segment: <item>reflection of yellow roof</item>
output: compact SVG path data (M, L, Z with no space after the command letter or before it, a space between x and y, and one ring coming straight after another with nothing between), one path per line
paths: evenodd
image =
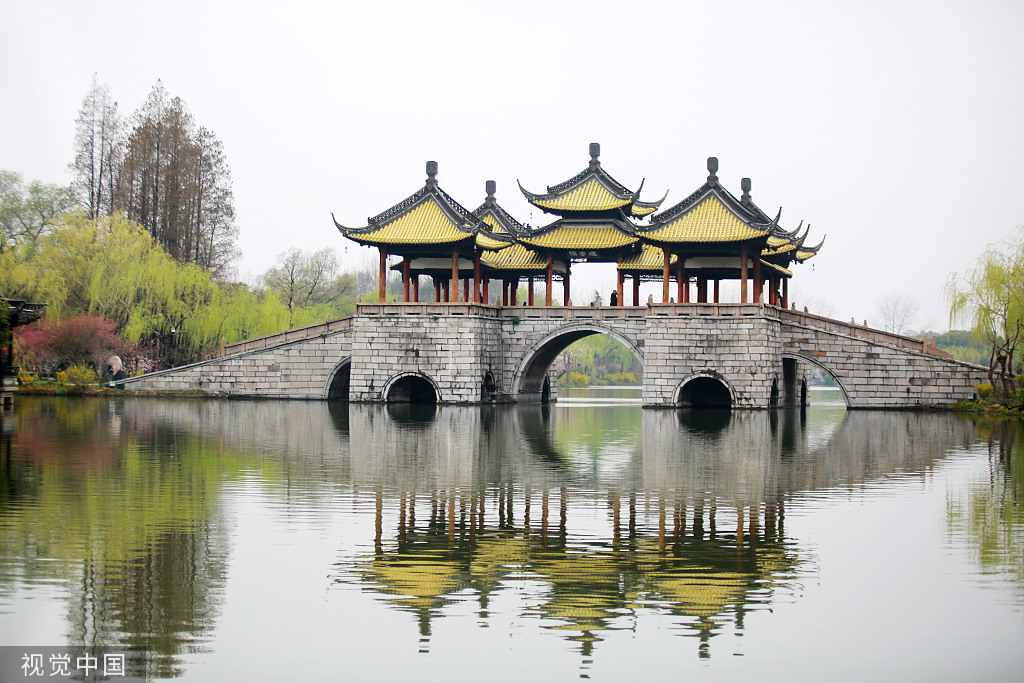
M606 210L627 205L631 201L631 197L623 199L614 194L599 181L596 177L592 177L575 188L564 194L549 198L536 198L533 203L542 208L556 210L593 211Z
M481 256L480 263L496 270L547 270L547 259L541 255L519 244L515 244L498 252L486 252Z
M376 230L350 234L349 236L360 242L378 244L438 244L456 242L471 237L471 233L461 230L441 208L434 197L429 195L426 199L410 210L401 214L393 220L386 223Z
M435 557L419 558L405 556L374 563L369 573L392 592L413 597L434 597L446 594L458 588L459 583L458 578L459 569L454 563L446 562Z
M651 582L652 592L672 604L674 608L692 616L711 617L722 613L729 604L745 602L746 592L753 586L757 577L753 574L734 572L728 572L702 567L688 567L685 573L675 573L656 577Z
M740 219L712 192L702 200L684 213L666 222L663 226L644 233L645 238L655 242L670 243L699 242L732 242L762 237L768 233L768 229L755 229Z
M559 249L600 249L621 247L634 244L637 239L612 226L589 227L561 224L541 234L519 238L522 242L537 247Z
M786 276L792 276L792 272L784 267L768 262L761 258L760 262L762 266L767 267L776 271Z
M629 271L662 271L664 262L664 252L661 248L646 244L644 244L640 252L636 254L622 259L618 266L618 270ZM678 259L678 255L674 254L670 258L670 264L675 264Z

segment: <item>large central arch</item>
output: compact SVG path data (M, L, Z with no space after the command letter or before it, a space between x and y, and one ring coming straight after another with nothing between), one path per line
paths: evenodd
M644 362L643 351L634 340L612 329L599 325L585 323L568 325L548 334L530 347L524 355L517 368L512 383L512 393L516 400L522 402L542 402L548 370L557 356L574 342L595 334L605 334L626 346L639 360L642 366Z
M820 369L829 375L841 391L845 403L848 409L851 404L849 393L843 382L832 369L813 358L804 355L791 353L784 353L780 356L785 360L792 360L805 363Z

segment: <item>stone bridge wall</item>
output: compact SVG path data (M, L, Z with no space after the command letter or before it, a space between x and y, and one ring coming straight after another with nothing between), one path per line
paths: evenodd
M134 390L204 392L214 395L278 398L326 399L331 381L341 362L351 355L352 329L345 329L297 341L287 342L266 348L258 348L233 355L124 380L123 387Z
M384 401L391 384L405 375L416 375L432 383L442 403L472 403L490 400L537 400L549 361L572 340L597 332L609 334L632 347L644 365L643 405L652 406L676 405L682 385L696 377L713 377L728 387L735 408L768 408L773 382L784 402L784 357L825 368L841 384L849 405L855 408L891 408L947 405L967 397L987 378L985 369L923 353L921 342L874 330L758 305L655 305L651 307L499 307L465 304L361 304L357 316L304 329L302 340L297 330L232 346L245 350L226 357L124 381L126 388L163 391L200 391L218 395L326 399L336 373L350 369L348 397L355 401ZM495 385L492 394L483 390L488 375Z

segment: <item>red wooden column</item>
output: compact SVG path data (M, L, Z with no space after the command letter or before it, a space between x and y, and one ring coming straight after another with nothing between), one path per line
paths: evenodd
M707 279L703 277L699 277L697 280L697 291L698 303L707 303Z
M633 276L633 306L640 306L640 277L639 272Z
M689 303L689 284L686 276L685 267L685 254L681 250L677 255L677 297L676 299L678 303Z
M670 250L667 245L663 247L663 254L664 258L663 263L663 303L669 303L670 262L671 254Z
M458 276L459 272L458 263L458 254L457 249L453 247L452 252L452 268L450 288L450 295L449 302L453 303L458 301L458 291L459 287Z
M518 306L517 298L518 282L518 278L513 278L510 282L510 293L509 298L511 306Z
M466 278L463 283L463 302L471 302L470 293L470 285L471 281L470 278Z
M741 245L741 303L748 303L748 284L747 249L745 243Z
M441 298L442 302L450 302L451 280L445 279L443 283L443 294Z
M386 299L386 261L387 255L386 248L382 246L378 246L380 259L379 268L379 283L378 298L379 302L384 302Z
M616 301L616 306L625 306L624 295L625 287L624 289L625 279L625 274L621 271L617 270L617 278Z
M502 306L508 306L508 280L502 277Z
M783 278L782 283L782 308L789 308L788 291L788 278Z
M716 278L713 285L713 296L715 304L719 303L720 280Z
M434 288L434 293L435 297L434 299L435 303L440 302L441 300L441 292L442 288L439 281L437 277L432 277Z
M407 303L410 301L410 257L406 254L403 258L402 268L403 288L403 301Z
M483 303L489 304L489 283L491 279L489 275L483 279Z
M761 303L763 284L761 278L760 260L758 256L753 259L754 297L754 303Z
M527 279L528 292L527 295L527 305L532 307L534 304L534 298L533 277L531 274Z
M413 276L413 300L417 302L419 301L419 285L420 277L418 273Z
M570 289L571 262L567 257L566 264L566 271L563 277L563 306L569 306L571 302Z
M552 291L553 269L553 251L549 249L548 256L548 260L546 274L546 293L545 306L550 307L552 304Z
M480 281L480 249L474 249L474 263L473 286L474 295L473 300L476 304L481 302Z

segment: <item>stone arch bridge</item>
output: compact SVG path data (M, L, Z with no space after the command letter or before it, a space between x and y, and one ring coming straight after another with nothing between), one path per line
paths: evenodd
M850 408L914 408L946 406L969 397L977 384L987 381L987 369L953 360L922 341L765 304L655 304L637 307L497 307L473 303L359 304L354 316L231 345L221 358L123 380L125 389L161 391L196 391L223 396L379 401L432 400L443 403L534 402L553 397L552 360L572 342L592 334L608 334L631 348L643 365L643 404L647 406L704 405L761 408L802 403L807 369L818 366L836 379Z

